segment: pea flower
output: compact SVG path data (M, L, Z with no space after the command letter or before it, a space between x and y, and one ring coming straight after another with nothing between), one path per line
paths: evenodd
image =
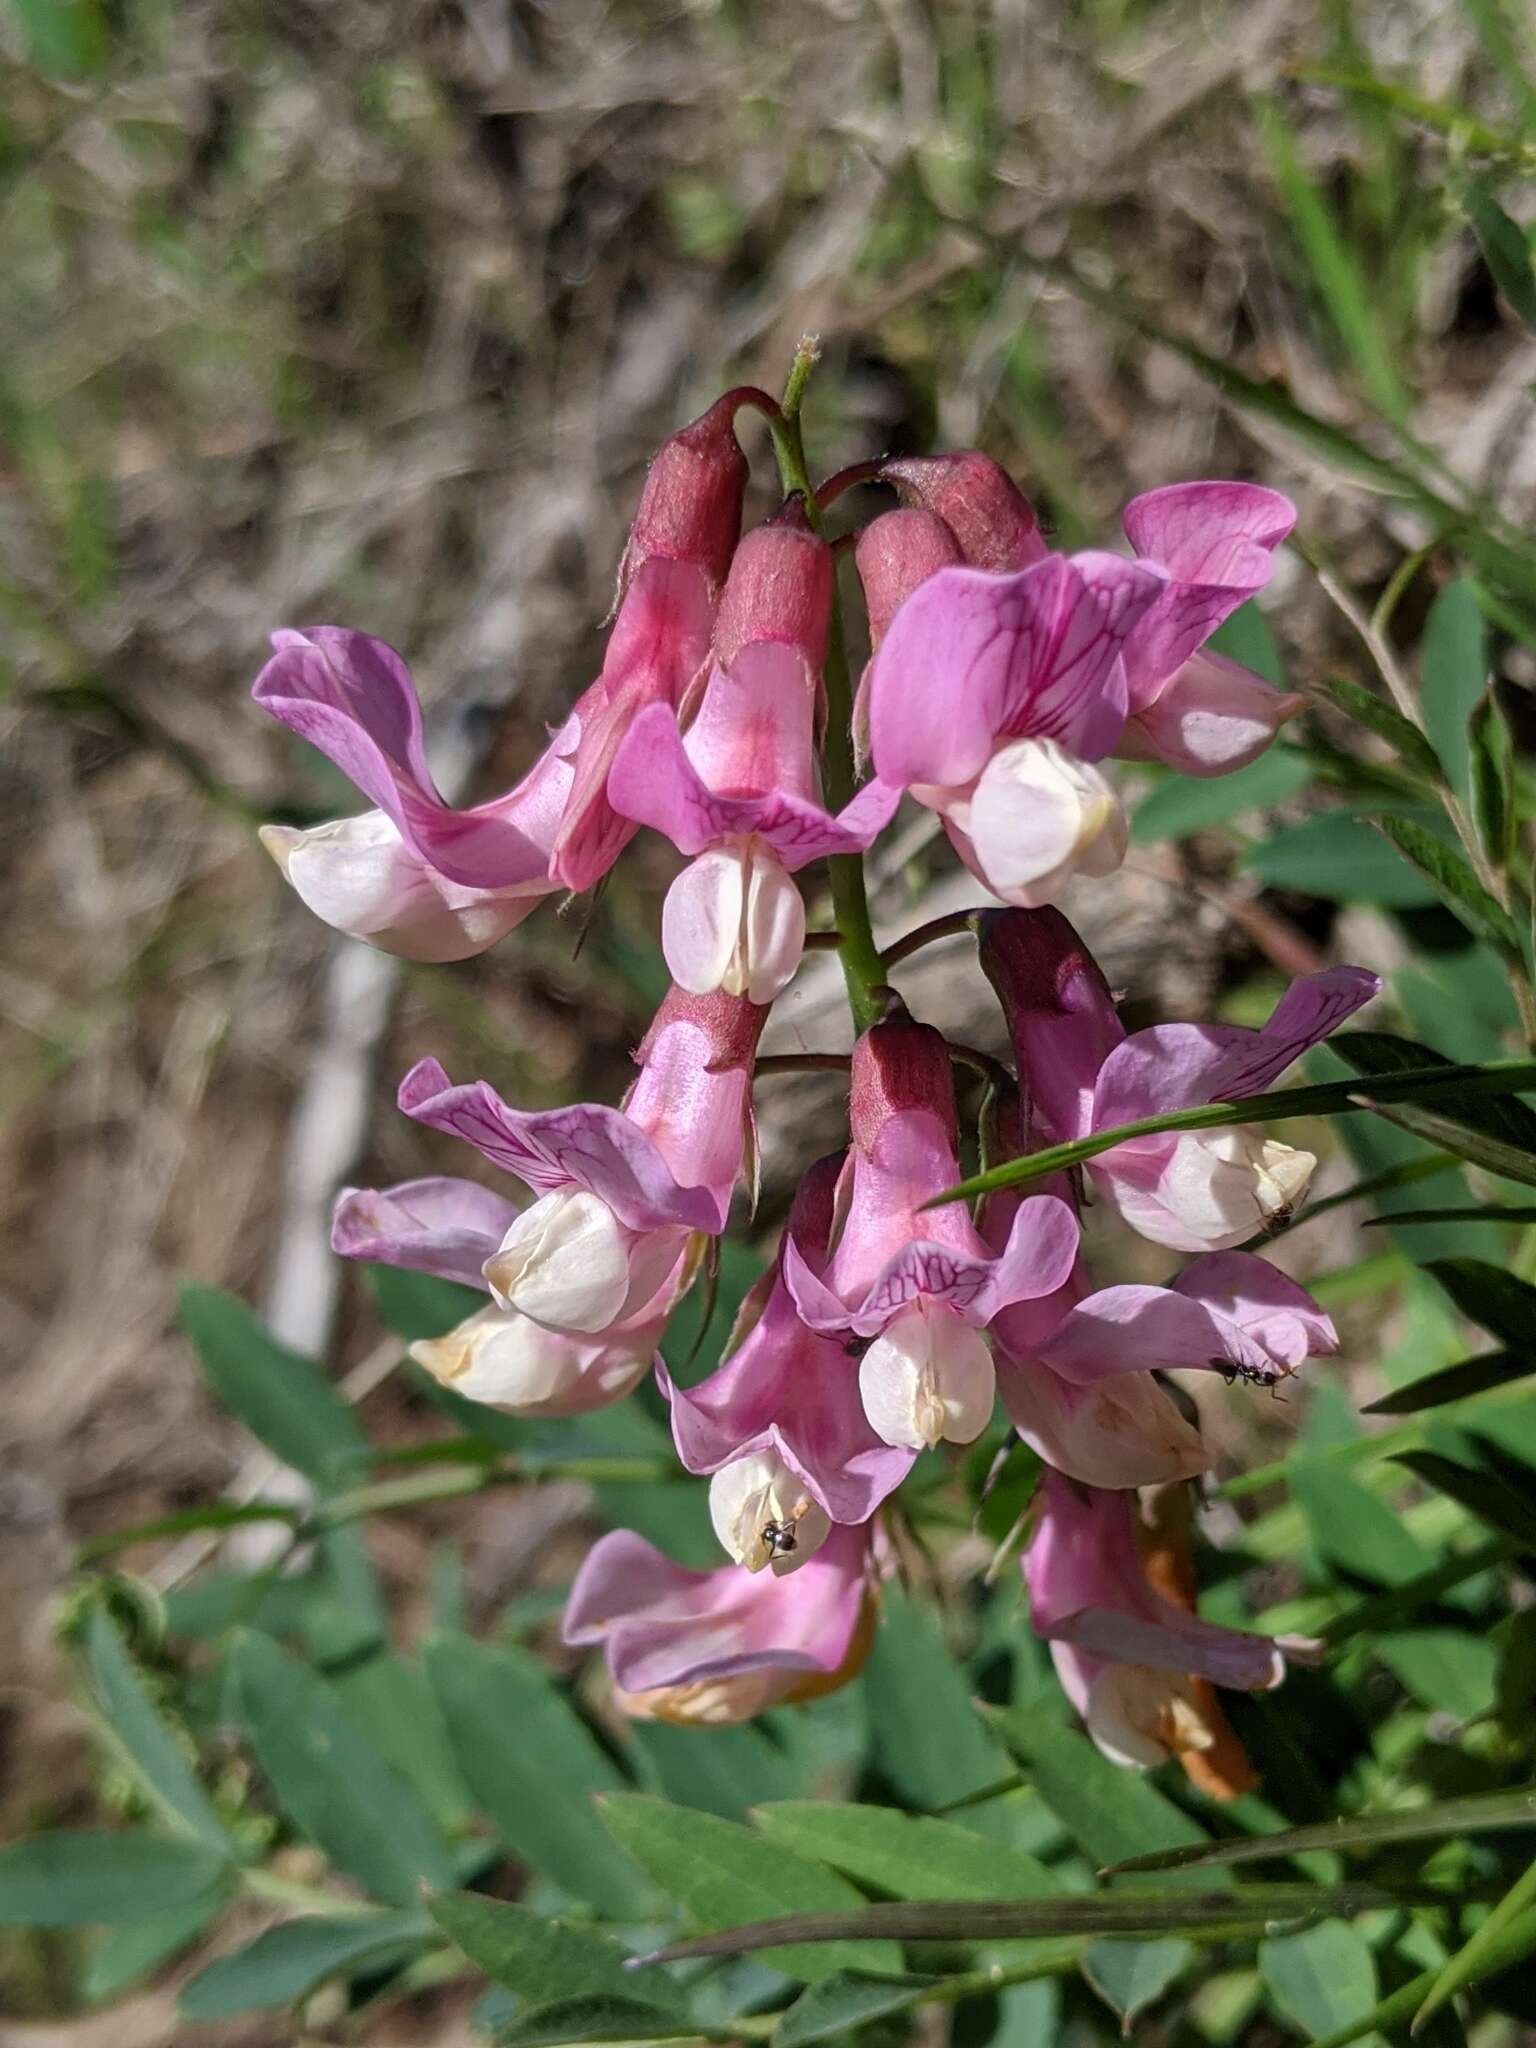
M1069 1205L1049 1194L1021 1201L1004 1244L994 1255L957 1202L921 1214L925 1202L958 1180L956 1113L948 1050L940 1034L895 1009L860 1038L853 1054L850 1113L851 1149L837 1188L836 1213L845 1218L824 1272L818 1272L790 1233L782 1249L784 1279L802 1320L818 1334L843 1336L862 1347L858 1383L867 1419L883 1442L914 1451L945 1441L971 1442L988 1423L994 1401L994 1368L982 1332L1002 1307L1052 1292L1068 1277L1076 1251L1078 1230Z
M1028 1072L1032 1116L1044 1142L1065 1142L1165 1112L1262 1093L1299 1057L1380 992L1379 976L1349 965L1296 979L1261 1029L1176 1022L1125 1035L1104 975L1071 925L1054 909L988 913L983 922L981 961L1003 1003L1021 1075ZM1306 1194L1316 1158L1265 1135L1261 1126L1239 1125L1210 1132L1166 1133L1125 1141L1084 1162L1090 1178L1128 1224L1153 1241L1177 1250L1194 1251L1230 1247L1285 1213Z
M1164 586L1162 571L1111 554L1088 550L1070 557L1052 553L1002 574L975 567L944 567L922 581L894 615L870 666L868 705L871 752L877 779L904 789L941 815L955 849L978 879L1006 902L1030 906L1050 901L1075 872L1103 876L1119 866L1127 840L1124 814L1114 791L1093 763L1114 750L1128 711L1121 647Z
M607 793L617 813L664 833L692 862L670 886L662 914L662 946L670 971L678 985L700 994L719 988L769 1003L791 980L804 950L805 912L793 875L815 859L865 850L893 813L900 793L872 784L834 818L821 807L816 790L815 742L833 587L832 550L808 528L797 499L785 515L745 536L732 563L715 628L711 666L686 734L679 725L689 709L656 702L634 719L614 758Z
M252 693L263 708L326 755L375 805L370 811L302 831L277 824L263 828L263 841L307 905L331 926L408 958L445 962L479 953L527 916L543 896L558 888L587 889L607 871L634 831L607 802L608 771L624 731L647 705L677 703L704 665L717 598L738 536L746 470L731 424L743 396L732 392L664 444L653 462L621 567L619 606L600 675L581 696L540 760L512 790L470 809L455 809L440 796L426 761L420 704L404 660L383 642L335 625L279 631Z
M419 1122L462 1138L530 1188L537 1199L513 1218L482 1270L496 1302L556 1331L587 1337L631 1324L669 1286L686 1285L705 1238L721 1232L745 1152L754 1050L766 1013L739 996L695 997L674 989L660 1008L636 1057L641 1071L621 1110L592 1103L536 1113L513 1110L483 1080L455 1087L436 1060L422 1060L400 1083L399 1107Z
M657 1376L667 1398L679 1457L689 1471L712 1475L711 1506L718 1534L738 1563L784 1575L800 1568L830 1533L832 1523L862 1524L907 1475L914 1453L886 1443L871 1426L860 1400L858 1363L843 1340L816 1331L800 1320L784 1274L781 1256L743 1306L734 1342L721 1366L695 1388L680 1388L661 1367ZM819 1274L826 1266L840 1156L813 1165L797 1191L785 1235Z
M1275 551L1293 528L1297 512L1288 497L1265 487L1231 482L1194 482L1156 489L1132 500L1123 513L1124 528L1138 558L1157 566L1167 576L1162 591L1129 636L1124 649L1130 719L1119 751L1128 758L1157 758L1187 774L1212 777L1248 764L1266 749L1280 727L1305 701L1300 695L1281 694L1253 671L1204 647L1211 634L1238 606L1269 583Z
M412 1343L409 1355L454 1393L514 1414L531 1417L570 1417L610 1405L629 1394L652 1366L666 1318L680 1290L681 1275L673 1275L635 1315L591 1339L549 1329L516 1310L488 1304L441 1337ZM504 1196L466 1180L438 1177L414 1180L386 1190L342 1189L333 1212L332 1248L342 1256L429 1273L488 1291L484 1269L517 1219L517 1207Z
M577 1575L564 1613L563 1638L574 1647L601 1643L621 1707L632 1716L688 1724L720 1724L747 1721L770 1706L804 1701L847 1685L861 1670L873 1637L868 1527L837 1527L793 1579L745 1572L733 1564L706 1573L685 1569L630 1530L613 1531L596 1542Z
M1023 1561L1033 1631L1049 1642L1060 1683L1099 1748L1116 1763L1149 1768L1174 1753L1209 1749L1217 1738L1194 1680L1241 1691L1269 1690L1283 1682L1287 1659L1310 1660L1321 1646L1301 1637L1270 1637L1214 1626L1165 1597L1150 1585L1137 1545L1135 1495L1089 1488L1048 1469L1038 1491L1035 1527Z

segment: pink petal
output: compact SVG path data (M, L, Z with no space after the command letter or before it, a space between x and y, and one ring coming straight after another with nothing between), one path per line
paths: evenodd
M734 1565L706 1573L679 1567L632 1531L613 1531L592 1547L572 1587L563 1622L563 1639L574 1646L603 1642L612 1679L627 1692L638 1693L761 1669L834 1672L846 1657L863 1602L867 1530L835 1527L819 1550L791 1576L751 1574Z
M434 1177L414 1180L381 1190L345 1188L336 1196L330 1245L337 1255L429 1273L483 1290L482 1266L497 1248L518 1211L513 1203L492 1191L458 1178Z
M1066 1142L1090 1130L1094 1089L1101 1067L1125 1037L1108 984L1088 949L1066 918L1054 908L986 912L981 919L980 961L1004 1008L1033 1134L1046 1143Z
M1235 1048L1216 1082L1220 1093L1211 1099L1236 1099L1265 1091L1305 1052L1324 1039L1381 992L1381 977L1360 967L1341 966L1296 979L1290 986L1263 1027L1241 1048Z
M1092 1129L1105 1130L1148 1117L1221 1099L1218 1089L1236 1054L1247 1050L1258 1034L1240 1027L1185 1023L1155 1026L1127 1037L1105 1060L1095 1088Z
M1293 526L1296 512L1288 499L1263 487L1229 483L1194 483L1167 487L1133 500L1124 513L1124 527L1139 557L1155 562L1168 576L1167 588L1127 643L1125 658L1133 713L1153 702L1166 682L1236 607L1269 581L1273 553Z
M1039 1347L1037 1358L1065 1379L1083 1385L1137 1371L1235 1367L1267 1379L1278 1376L1278 1360L1238 1322L1219 1312L1205 1296L1137 1283L1123 1283L1093 1293L1070 1309L1057 1330Z
M433 1128L461 1138L541 1195L572 1187L583 1188L605 1201L625 1228L644 1231L669 1225L717 1233L725 1220L717 1196L699 1185L680 1187L653 1141L622 1113L604 1105L578 1104L557 1111L527 1113L513 1110L483 1081L454 1086L436 1060L420 1061L401 1082L397 1101L402 1112Z
M1205 1469L1208 1458L1199 1434L1149 1373L1131 1373L1087 1387L1074 1385L1043 1365L1017 1362L994 1342L998 1387L1006 1411L1023 1440L1047 1463L1088 1485L1108 1489L1125 1489L1193 1477Z
M569 785L569 770L553 748L514 791L474 810L458 811L443 803L426 765L419 703L405 663L385 643L347 629L323 626L272 635L275 652L254 683L252 697L280 721L326 754L393 822L405 843L438 872L469 888L501 889L535 881L546 876L556 822Z
M1227 1322L1238 1327L1285 1369L1293 1369L1312 1356L1331 1356L1339 1346L1334 1322L1299 1284L1264 1259L1232 1250L1209 1254L1193 1261L1173 1283L1175 1292L1206 1307Z
M1120 751L1123 758L1158 759L1188 776L1218 776L1247 765L1266 751L1282 724L1304 706L1304 697L1278 692L1260 676L1221 655L1202 648L1188 657L1154 699L1131 717Z

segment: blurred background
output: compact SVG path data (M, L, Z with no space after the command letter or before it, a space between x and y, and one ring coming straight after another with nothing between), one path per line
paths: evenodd
M395 1077L426 1051L527 1105L614 1094L661 985L655 918L675 857L645 838L592 909L540 914L498 950L452 969L400 964L331 938L287 891L253 835L267 816L313 820L357 805L323 762L260 718L246 695L272 626L337 621L391 640L419 677L444 786L475 797L508 784L597 665L618 557L649 452L730 381L779 383L803 331L823 339L807 434L822 472L876 452L980 443L1016 473L1064 545L1116 541L1118 507L1136 490L1197 474L1259 477L1296 495L1305 543L1368 606L1411 555L1393 637L1487 649L1516 738L1530 729L1529 569L1509 556L1536 506L1535 343L1475 227L1479 193L1528 220L1536 152L1536 72L1517 0L545 0L9 0L0 10L0 849L0 1144L3 1148L0 1463L0 1833L88 1801L89 1749L53 1667L50 1597L77 1546L109 1527L271 1481L236 1423L215 1410L173 1317L181 1280L228 1286L339 1375L383 1441L421 1430L366 1291L323 1250L333 1187L450 1166L391 1106ZM1237 808L1130 781L1151 803L1124 876L1083 913L1137 1020L1212 1008L1255 1022L1284 975L1344 955L1389 971L1408 1023L1455 1056L1497 1050L1508 995L1411 872L1350 815L1324 709ZM465 1535L471 1596L502 1602L528 1581L552 1528L581 1526L580 1493L550 1488L377 1525L376 1561L408 1618L443 1528ZM1241 645L1301 689L1371 673L1358 637L1293 554ZM800 1167L839 1136L830 1096L783 1081L763 1098L770 1224ZM876 873L883 926L974 898L916 819ZM836 991L813 971L774 1024L776 1050L839 1043ZM997 1030L939 955L908 992L990 1044ZM1298 1271L1348 1259L1344 1231L1294 1241ZM746 420L757 516L772 508L772 461ZM1234 1456L1295 1427L1296 1413L1258 1415ZM21 2010L48 2008L36 1984L11 1987ZM157 1555L167 1584L198 1561Z

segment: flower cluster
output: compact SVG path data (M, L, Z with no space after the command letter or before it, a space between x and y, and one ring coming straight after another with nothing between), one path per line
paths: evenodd
M807 933L799 873L829 859L847 875L907 797L937 813L961 860L995 901L972 924L1012 1045L985 1098L981 1147L991 1165L1191 1106L1257 1094L1377 991L1373 975L1343 967L1297 980L1260 1030L1176 1023L1126 1035L1101 970L1054 903L1068 879L1118 867L1127 831L1106 758L1158 759L1188 774L1217 775L1256 758L1297 703L1205 645L1223 618L1264 584L1294 512L1277 492L1246 484L1183 483L1136 498L1123 514L1131 552L1054 553L1010 478L976 451L863 466L900 499L856 536L872 653L841 732L826 733L840 642L825 506L804 489L744 536L740 408L778 411L762 393L735 390L663 445L652 464L625 554L605 661L535 766L507 794L458 810L433 785L409 672L388 646L336 626L277 633L256 700L345 771L375 808L307 831L268 827L265 840L304 901L335 928L416 960L462 959L496 942L550 893L591 888L642 826L668 837L685 862L665 898L660 937L673 985L636 1054L638 1075L623 1102L527 1113L423 1060L399 1086L403 1112L472 1146L521 1193L440 1177L339 1196L333 1242L341 1254L439 1274L485 1290L487 1305L414 1356L457 1393L522 1415L571 1416L623 1398L654 1370L684 1467L709 1478L709 1512L726 1561L707 1573L682 1569L628 1530L599 1540L576 1578L564 1620L569 1643L600 1643L627 1711L686 1722L734 1720L838 1686L860 1667L892 1556L880 1512L923 1451L981 1437L998 1404L1044 1466L1023 1563L1030 1617L1100 1747L1131 1764L1180 1754L1216 1788L1242 1782L1211 1687L1271 1687L1305 1646L1219 1629L1197 1619L1179 1504L1208 1461L1198 1427L1159 1375L1189 1370L1271 1385L1337 1344L1330 1320L1298 1285L1241 1246L1301 1199L1314 1161L1252 1127L1127 1137L1072 1171L988 1194L977 1212L946 1196L962 1177L953 1047L866 974L850 1071L847 1144L805 1172L770 1267L745 1301L723 1355L696 1385L677 1385L657 1352L671 1310L709 1263L752 1155L753 1072L767 1010L798 971ZM1081 1229L1090 1202L1186 1262L1162 1284L1094 1284ZM823 800L829 747L868 776L835 810Z

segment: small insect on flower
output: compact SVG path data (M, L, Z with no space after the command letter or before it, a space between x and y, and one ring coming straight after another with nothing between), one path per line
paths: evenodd
M1279 1378L1285 1376L1283 1372L1269 1373L1256 1366L1224 1357L1212 1357L1207 1360L1208 1365L1219 1373L1229 1387L1238 1383L1274 1386Z
M807 1497L802 1496L797 1502L790 1515L780 1520L769 1520L763 1523L759 1531L760 1541L772 1557L794 1555L799 1547L798 1524L810 1513L812 1504Z

